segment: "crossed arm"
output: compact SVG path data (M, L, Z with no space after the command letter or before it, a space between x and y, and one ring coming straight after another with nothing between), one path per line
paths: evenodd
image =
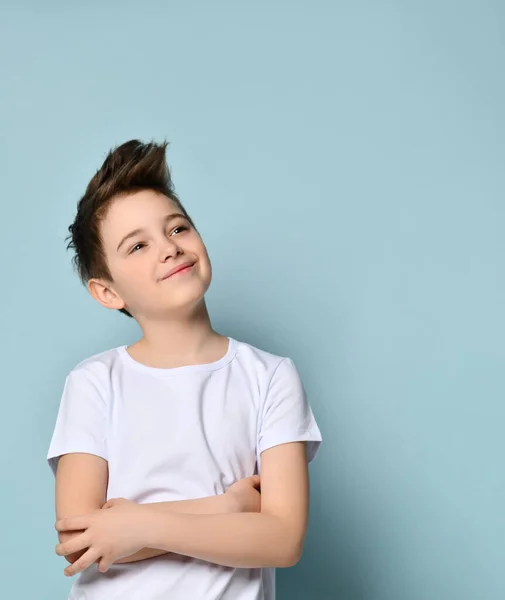
M294 565L301 556L307 526L309 494L308 470L304 442L296 442L277 446L263 452L261 474L261 507L259 512L240 512L227 493L203 499L143 506L142 517L149 533L141 550L118 560L113 557L112 544L107 538L114 529L111 522L124 523L125 514L116 511L113 515L88 515L104 505L107 480L107 463L89 455L67 455L60 459L57 476L57 514L60 543L56 553L67 556L72 565L66 572L73 575L101 558L100 565L105 571L112 562L129 562L172 552L231 567L284 567ZM82 465L93 461L95 468L88 478L84 478L77 467L80 460ZM134 520L141 513L137 510L126 516ZM86 552L85 542L94 548L93 552ZM78 489L67 490L79 480ZM107 558L103 557L108 546Z
M87 514L99 510L121 505L124 499L113 499L105 502L106 491L108 480L108 463L100 457L91 454L79 453L65 454L59 459L56 477L56 515L58 520L67 516ZM150 503L149 507L161 513L165 512L195 514L225 514L239 512L258 512L260 506L259 489L259 475L245 479L230 487L226 493L203 498L177 501ZM165 549L147 547L129 556L116 560L115 564L140 561L167 553ZM59 543L64 543L80 535L83 530L58 532ZM74 563L85 553L86 548L65 556L69 563Z

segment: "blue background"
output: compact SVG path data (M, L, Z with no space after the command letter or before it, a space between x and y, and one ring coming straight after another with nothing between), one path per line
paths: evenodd
M137 339L137 324L94 303L73 273L63 242L84 187L111 146L134 137L171 141L168 157L178 193L204 235L216 273L207 301L217 330L294 359L300 371L325 440L312 469L311 521L304 557L294 569L278 572L278 600L501 600L505 597L504 324L505 4L481 1L230 2L74 2L4 0L0 4L0 161L2 246L0 331L2 496L1 594L10 600L63 598L71 582L62 576L63 560L54 554L53 480L45 458L66 373L80 360L96 352Z

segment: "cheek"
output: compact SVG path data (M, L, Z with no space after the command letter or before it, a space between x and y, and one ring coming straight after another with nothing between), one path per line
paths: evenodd
M189 253L197 256L201 265L208 264L210 260L206 247L200 237L195 233L193 238L187 240L187 245L184 249Z
M202 270L202 272L211 274L210 273L212 272L212 267L211 263L210 258L205 247L201 249L200 256L200 262Z
M198 255L203 259L209 261L209 257L206 246L205 245L200 237L196 237L198 238L195 241L195 250Z
M129 287L147 279L149 274L149 270L144 260L139 260L140 257L131 257L131 260L127 260L118 265L116 270L117 280L128 287Z

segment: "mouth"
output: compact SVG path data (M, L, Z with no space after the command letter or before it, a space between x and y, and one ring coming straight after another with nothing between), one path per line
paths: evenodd
M182 264L168 272L165 276L162 277L162 280L165 280L174 276L181 275L182 275L191 271L195 263L196 262L188 262L183 264Z

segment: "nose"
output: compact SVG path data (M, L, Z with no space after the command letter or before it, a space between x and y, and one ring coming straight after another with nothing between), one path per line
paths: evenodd
M173 258L181 254L182 254L182 249L178 245L173 238L169 237L164 240L164 242L161 246L160 253L160 262L166 262L169 258Z

